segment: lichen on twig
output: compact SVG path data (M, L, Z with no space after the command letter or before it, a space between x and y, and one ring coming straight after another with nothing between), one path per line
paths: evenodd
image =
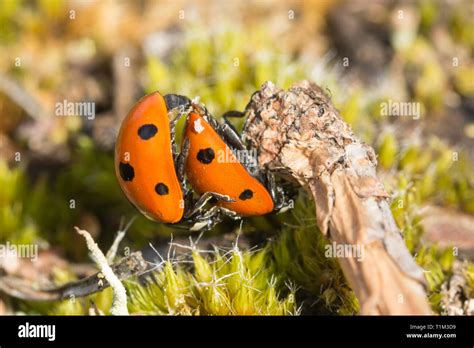
M127 296L125 288L117 276L113 271L108 263L107 259L96 243L88 232L75 227L76 231L85 238L87 246L90 252L91 257L95 263L99 266L103 275L110 285L113 290L113 302L110 311L111 315L127 315L129 314L127 306Z

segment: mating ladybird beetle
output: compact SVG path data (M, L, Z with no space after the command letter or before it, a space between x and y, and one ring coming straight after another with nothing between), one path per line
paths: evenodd
M184 155L176 153L174 139L174 131L176 123L180 116L186 113L186 109L191 106L188 98L172 94L163 96L157 91L142 98L132 109L123 121L117 140L115 150L115 165L117 178L122 189L129 201L143 214L150 219L166 223L191 222L199 229L212 227L213 223L209 221L212 214L208 213L201 214L201 209L212 198L223 201L232 201L229 197L210 192L204 194L195 202L193 198L193 192L186 188L184 176Z
M185 170L188 180L195 191L199 193L214 192L230 197L232 201L219 201L215 203L220 209L220 213L233 217L238 216L260 216L276 210L281 211L291 205L292 201L287 199L286 194L281 187L277 187L273 176L269 173L263 173L258 170L256 156L252 156L251 152L243 144L237 132L230 122L224 117L226 122L221 124L209 114L203 106L193 103L193 107L187 118L182 147L186 153ZM244 116L240 112L228 112L226 116Z
M237 132L229 122L220 125L207 111L203 105L193 102L186 97L172 94L163 96L157 91L142 98L132 109L123 121L117 140L115 150L115 165L117 178L122 189L129 201L144 215L152 220L173 224L192 224L189 230L207 230L222 220L224 215L236 220L243 216L255 216L267 214L275 210L282 210L291 204L282 188L276 186L273 174L258 172L256 161L248 163L238 159L235 153L240 150L245 155L247 151ZM181 152L177 154L175 142L175 125L182 115L187 116ZM202 209L212 200L215 205L207 210ZM193 189L187 189L185 175L187 176ZM194 199L194 191L201 195L198 199ZM236 112L231 112L227 114L234 117Z
M173 155L169 120L168 115L168 106L165 99L159 93L155 92L144 97L135 105L124 120L116 142L115 155L115 161L116 173L121 187L128 199L146 216L152 219L168 223L175 223L181 220L184 210L182 187L175 168L175 159Z

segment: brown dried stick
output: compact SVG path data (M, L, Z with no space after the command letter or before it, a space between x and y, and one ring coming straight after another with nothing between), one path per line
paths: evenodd
M57 301L61 300L87 296L103 290L110 286L109 282L104 277L102 270L88 277L54 288L44 289L38 288L29 282L21 278L14 276L0 276L0 291L16 298L29 301ZM143 258L141 252L135 252L123 258L116 263L110 266L113 272L119 280L124 280L132 276L141 274L146 270L147 266L146 262Z
M286 92L268 81L252 97L246 109L247 120L244 129L245 138L258 152L259 165L277 171L297 181L312 194L315 201L319 228L331 241L345 245L363 245L364 258L360 261L350 257L339 259L343 271L360 302L360 314L432 314L424 287L425 281L422 269L416 264L406 247L391 213L388 202L389 197L376 175L376 157L372 148L362 143L356 138L348 124L344 122L324 91L314 83L303 81L294 85Z

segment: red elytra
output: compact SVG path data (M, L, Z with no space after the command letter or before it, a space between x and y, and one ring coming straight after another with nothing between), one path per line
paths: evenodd
M207 122L206 117L193 110L188 116L183 139L189 139L189 152L186 159L185 166L186 175L194 190L201 194L205 192L214 192L228 196L236 202L228 202L218 201L216 205L233 211L242 216L255 216L267 214L274 210L274 203L270 194L264 185L247 171L243 164L239 162L229 147L214 128Z
M183 193L175 168L174 159L171 146L170 121L168 117L168 108L164 97L157 91L140 99L125 118L122 124L117 140L115 150L115 164L116 174L120 185L126 196L138 210L151 219L166 223L175 223L181 220L184 212Z

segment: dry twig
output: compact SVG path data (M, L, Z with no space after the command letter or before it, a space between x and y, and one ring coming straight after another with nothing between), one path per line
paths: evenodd
M127 301L127 297L125 288L108 263L107 259L102 252L91 236L87 231L75 227L76 231L85 238L87 246L93 260L99 267L103 275L113 289L113 302L110 311L111 315L128 315Z
M0 290L12 297L28 301L55 301L87 296L103 290L109 286L108 282L104 277L101 271L82 279L65 284L59 287L44 289L35 287L31 282L19 277L8 275L0 277ZM140 252L135 252L110 266L113 272L119 280L124 280L134 275L138 275L144 272L147 268L147 264Z
M324 91L314 83L304 81L294 85L287 91L283 91L270 82L265 83L262 88L253 95L246 109L247 119L244 129L247 140L259 153L259 165L277 171L297 181L310 192L316 202L318 228L332 241L344 245L362 245L365 257L361 261L352 257L339 258L343 271L361 303L361 314L430 314L431 310L426 297L423 271L415 262L406 247L389 208L389 197L376 175L376 157L372 148L360 142L342 119Z

